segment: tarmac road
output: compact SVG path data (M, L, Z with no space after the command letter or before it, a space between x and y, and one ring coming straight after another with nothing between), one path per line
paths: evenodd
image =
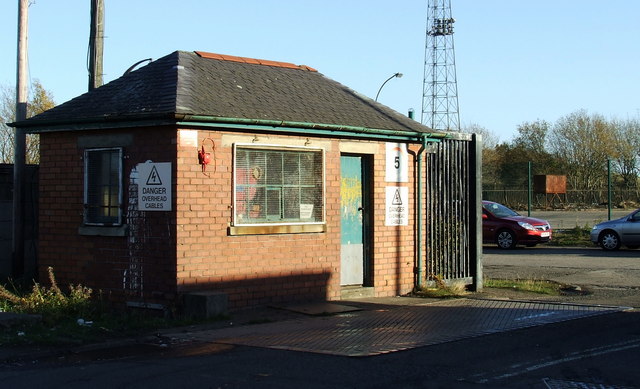
M0 366L0 383L2 388L184 388L399 388L631 388L640 383L640 333L640 315L635 311L610 314L470 338L371 357L348 357L277 349L207 343L151 353L124 354L116 357L105 352L104 358L73 363L52 361L25 361L9 366Z
M532 248L517 248L513 250L502 250L484 245L483 254L483 269L485 277L500 279L520 279L549 280L570 286L577 287L580 292L561 297L564 302L640 307L640 250L623 249L615 252L607 252L595 246L586 248L553 247L541 245Z
M563 283L590 286L629 288L640 288L640 250L623 249L613 252L607 252L598 247L587 248L555 247L540 245L533 248L519 248L512 250L502 250L484 246L483 254L484 274L499 278L516 278L549 279Z

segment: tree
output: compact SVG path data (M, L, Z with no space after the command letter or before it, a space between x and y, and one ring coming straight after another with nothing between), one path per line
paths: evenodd
M602 189L606 184L606 163L610 156L615 154L615 137L614 126L600 115L594 114L589 115L584 109L561 118L557 121L550 134L550 149L557 158L563 161L570 186L574 189L584 190Z
M557 160L546 151L547 136L550 126L546 121L538 120L534 122L524 122L517 127L518 135L509 143L503 143L496 148L501 162L497 168L499 179L505 187L518 188L526 188L528 176L528 163L531 162L533 167L532 174L554 174L559 171Z
M498 136L493 133L489 130L477 124L473 123L462 129L463 132L479 134L482 139L482 175L483 187L488 188L494 188L498 185L499 179L497 172L497 167L500 165L498 160L499 156L496 150L499 140Z
M462 132L467 133L473 134L473 133L481 135L483 144L483 149L495 149L499 142L499 137L488 129L476 123L472 123L462 128Z
M15 109L16 105L15 100L16 93L14 88L3 86L0 89L0 163L12 163L14 159L15 132L14 128L8 126L7 123L15 122L16 114ZM43 112L55 106L51 93L44 89L38 80L35 80L31 86L30 91L30 99L27 105L27 117L31 117ZM33 164L39 163L39 139L38 135L32 134L28 134L26 138L26 163Z
M523 150L526 150L528 154L537 155L542 155L546 154L546 139L550 127L549 123L543 120L538 120L532 123L528 122L525 122L519 125L517 129L519 135L513 139L513 147Z
M637 119L622 121L616 121L613 123L614 139L615 143L612 158L613 164L619 175L622 182L622 186L627 189L634 189L638 187L638 175L640 172L640 121Z

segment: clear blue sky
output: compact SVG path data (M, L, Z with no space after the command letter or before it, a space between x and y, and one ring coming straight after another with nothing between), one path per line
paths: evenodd
M176 50L196 50L305 64L315 68L325 75L373 99L383 81L398 71L405 77L391 80L380 93L379 101L402 113L413 107L419 121L422 108L427 0L332 0L316 1L284 0L105 0L105 20L104 81L108 82L120 76L130 65L145 58L157 59ZM452 0L452 13L456 20L454 37L461 125L477 124L488 129L507 142L513 137L519 124L542 119L552 122L581 108L611 118L638 118L640 111L640 22L640 0ZM59 104L86 92L88 79L86 61L90 16L90 0L37 0L29 7L29 60L30 78L39 80ZM17 16L18 0L1 0L0 51L5 54L0 66L0 85L14 87L16 76Z

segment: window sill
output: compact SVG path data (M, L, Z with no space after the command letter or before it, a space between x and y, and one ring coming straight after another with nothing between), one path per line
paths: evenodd
M270 225L248 226L233 226L228 228L228 234L232 236L241 235L256 235L279 234L313 233L319 233L326 232L326 224L299 224L295 225Z
M129 230L128 225L124 224L119 226L95 226L83 225L78 228L79 235L88 236L99 236L122 237L127 236Z

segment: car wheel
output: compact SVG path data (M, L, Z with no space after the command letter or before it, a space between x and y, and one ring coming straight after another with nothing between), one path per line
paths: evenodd
M508 230L502 230L497 233L496 242L499 248L504 249L511 249L515 247L516 243L516 239L515 235L512 231Z
M614 231L604 231L599 237L598 241L600 246L605 250L609 251L618 250L621 244L619 237Z

